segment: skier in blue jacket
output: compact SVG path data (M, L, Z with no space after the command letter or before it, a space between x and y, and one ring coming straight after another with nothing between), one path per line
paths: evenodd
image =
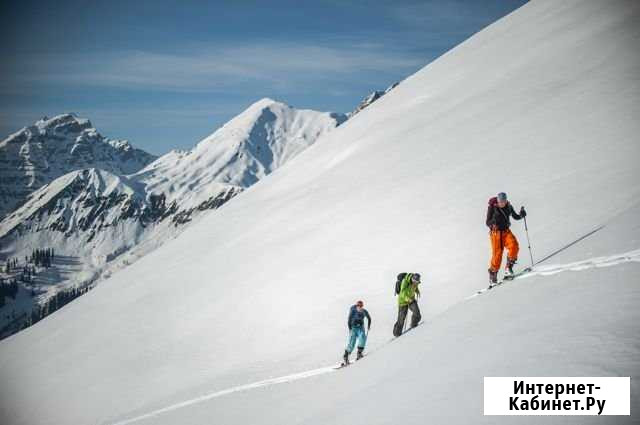
M363 357L367 336L364 326L364 319L366 318L368 322L367 327L367 331L371 326L371 318L368 312L364 307L364 303L360 300L350 308L347 322L350 332L347 346L343 355L344 365L349 364L349 355L353 350L357 342L357 354L356 361Z

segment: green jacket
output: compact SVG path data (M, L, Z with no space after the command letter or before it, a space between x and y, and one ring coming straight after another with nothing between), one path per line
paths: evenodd
M416 299L416 295L420 297L420 291L418 287L419 284L413 283L411 280L412 274L407 274L401 283L400 290L398 297L398 302L399 306L404 306L408 305Z

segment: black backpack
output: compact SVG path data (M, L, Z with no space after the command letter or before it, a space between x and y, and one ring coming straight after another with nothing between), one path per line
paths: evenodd
M398 273L397 280L395 286L395 295L397 295L400 293L401 285L402 281L403 281L407 274L408 273L400 273L399 275Z

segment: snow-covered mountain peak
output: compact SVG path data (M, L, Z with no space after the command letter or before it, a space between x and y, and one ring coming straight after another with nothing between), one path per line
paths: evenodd
M90 120L78 117L73 113L64 113L51 118L44 117L36 122L35 125L38 129L44 132L50 131L56 133L77 133L87 129L92 129L93 126Z
M142 150L135 148L127 141L113 140L103 137L88 119L80 118L73 114L67 113L50 118L45 117L9 136L0 143L0 218L24 203L29 194L57 178L74 170L94 167L117 174L128 174L135 173L157 157Z
M19 143L43 136L50 135L64 136L69 134L77 136L84 131L92 128L91 122L87 119L81 119L70 113L55 116L52 118L44 117L35 122L33 125L27 126L10 135L0 143L0 148L4 147L11 143Z
M218 141L221 135L226 137L231 136L232 138L249 137L254 128L259 127L263 127L270 124L277 125L284 124L287 119L298 114L298 112L305 112L312 113L306 115L312 115L323 114L316 111L304 110L298 110L284 103L268 98L263 98L252 104L241 113L236 116L211 135L203 140L201 143L207 143L213 140ZM343 121L338 120L337 125Z
M244 135L248 135L253 127L262 121L268 121L280 112L293 109L285 104L269 98L263 98L252 104L246 109L226 123L209 137L205 138L202 142L206 143L209 140L217 133Z
M273 105L288 106L285 103L277 101L273 99L268 97L265 97L255 102L246 109L245 112L252 110L262 109L267 108Z
M320 137L346 120L346 115L334 113L297 109L269 98L264 98L256 102L199 143L188 153L173 151L162 157L137 174L155 191L167 192L186 200L194 195L194 188L212 182L246 188L274 170L315 142ZM171 181L170 188L166 183Z

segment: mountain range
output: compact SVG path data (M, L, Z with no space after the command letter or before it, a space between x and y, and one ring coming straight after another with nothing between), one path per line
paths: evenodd
M35 249L55 248L58 260L57 267L37 271L37 277L19 288L18 301L10 299L0 311L12 313L0 315L0 329L5 336L23 327L30 311L65 288L90 285L135 261L183 231L185 226L207 211L216 209L289 161L347 119L347 115L298 109L265 97L258 101L188 151L172 151L158 158L132 146L126 141L105 139L87 120L68 114L42 120L8 137L0 146L0 157L5 164L1 189L4 210L9 211L0 223L0 253L5 259L26 257Z
M89 120L79 118L72 114L64 114L51 118L45 117L35 123L16 132L0 142L0 219L23 204L31 193L44 185L65 174L82 168L93 167L117 174L131 174L155 160L155 156L134 147L126 140L117 140L105 138L94 128Z

